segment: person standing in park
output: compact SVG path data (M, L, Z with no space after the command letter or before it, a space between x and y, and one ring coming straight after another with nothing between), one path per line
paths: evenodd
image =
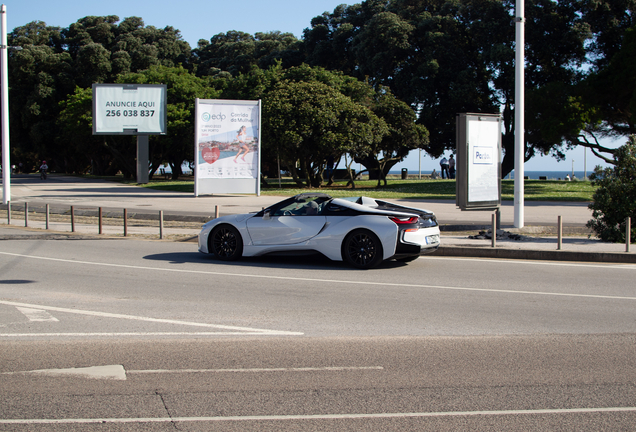
M450 178L449 173L449 163L445 156L443 156L440 162L441 172L442 179Z
M449 172L450 176L448 177L451 179L455 179L456 167L456 162L453 154L451 154L449 160Z

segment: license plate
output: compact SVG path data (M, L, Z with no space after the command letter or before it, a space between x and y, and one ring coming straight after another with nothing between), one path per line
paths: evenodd
M434 244L438 244L440 241L440 236L438 235L434 235L430 236L427 236L426 239L426 243L429 245Z

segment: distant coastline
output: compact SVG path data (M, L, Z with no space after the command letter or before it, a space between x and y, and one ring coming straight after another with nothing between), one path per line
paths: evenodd
M538 180L545 176L547 180L557 180L559 179L564 180L568 176L572 177L572 171L525 171L524 175L530 179L534 180ZM578 171L574 170L574 177L580 180L584 179L584 171ZM514 179L514 171L510 175L505 177L507 179ZM593 171L593 170L586 171L588 178Z
M572 171L525 171L524 176L531 180L539 180L544 177L548 180L565 180L567 175L572 176ZM575 171L574 172L576 179L581 180L584 178L584 171ZM514 171L504 178L506 180L514 180ZM401 170L393 170L388 173L390 174L397 175L401 175ZM417 170L409 170L409 175L416 175L420 172ZM422 174L430 175L432 170L422 170ZM586 173L588 178L593 171L589 169ZM439 169L435 171L439 173Z
M565 180L567 175L572 176L572 171L525 171L524 176L531 180L540 180L543 176L547 180ZM576 179L581 180L584 178L584 172L575 170L574 173ZM388 174L397 175L401 175L401 169L399 170L391 170ZM504 180L514 180L514 171L504 178ZM412 176L418 174L419 170L412 170L408 169L408 174ZM420 171L422 175L431 175L432 170L424 170ZM188 165L184 164L182 167L182 172L191 171ZM169 166L167 167L162 167L165 173L170 173L171 171ZM593 171L589 169L586 173L588 178ZM222 156L225 157L234 153L228 151L228 154ZM439 173L439 169L435 171Z

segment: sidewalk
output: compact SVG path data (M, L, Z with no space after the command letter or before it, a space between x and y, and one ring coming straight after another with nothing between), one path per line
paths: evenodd
M51 175L46 182L35 176L13 176L11 186L12 226L7 228L6 205L0 205L0 217L1 239L24 231L24 203L28 203L30 214L32 209L42 212L48 203L52 215L66 214L66 220L50 222L50 231L44 231L39 235L70 232L70 206L74 207L76 222L74 235L98 236L97 224L81 222L82 217L95 217L100 206L105 217L111 217L116 225L103 225L103 236L123 236L123 208L128 209L127 235L159 239L159 210L164 212L164 239L176 240L193 239L204 222L214 218L217 208L220 215L254 212L282 200L282 196L218 195L195 197L191 193L168 192L104 181L84 179L66 176ZM468 239L468 236L491 227L492 212L461 212L452 201L410 199L393 201L406 205L428 209L435 213L442 229L442 244L436 255L459 256L629 263L636 263L636 245L632 245L628 254L625 244L604 243L589 237L590 233L584 224L592 217L586 203L570 202L526 202L524 209L525 228L513 229L514 209L512 202L503 202L501 210L501 230L524 235L522 240L499 239L493 249L491 240ZM558 250L556 231L558 216L562 216L564 233L561 250ZM29 229L44 230L44 221L29 221Z

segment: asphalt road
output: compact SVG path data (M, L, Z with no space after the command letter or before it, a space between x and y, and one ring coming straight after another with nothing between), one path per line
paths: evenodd
M636 266L423 257L407 265L388 263L373 271L354 271L342 264L309 257L254 259L225 264L198 253L195 244L132 240L43 240L25 235L21 240L0 240L0 430L151 430L633 430L636 426L635 283Z

